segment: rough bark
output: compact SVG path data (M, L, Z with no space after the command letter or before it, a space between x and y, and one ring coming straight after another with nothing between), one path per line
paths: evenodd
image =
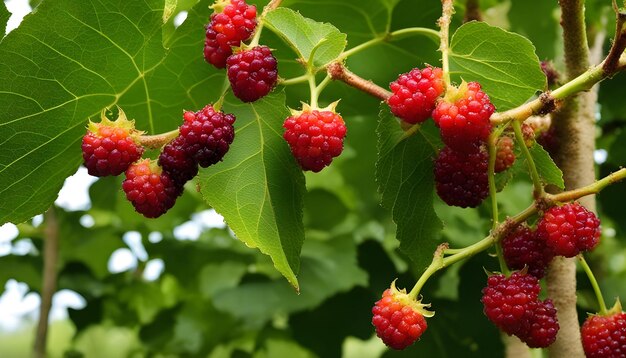
M593 155L595 147L595 107L597 96L595 91L590 91L568 98L558 112L553 114L553 123L559 143L555 156L556 163L563 171L566 189L570 190L592 183L595 179ZM576 307L576 283L574 259L557 258L552 263L546 278L548 286L548 294L552 298L557 309L560 329L556 342L549 349L549 357L584 357L580 336L580 329ZM587 70L590 65L589 53L584 18L584 0L560 0L566 70L567 79L570 80ZM579 201L591 210L595 210L595 196L587 196Z

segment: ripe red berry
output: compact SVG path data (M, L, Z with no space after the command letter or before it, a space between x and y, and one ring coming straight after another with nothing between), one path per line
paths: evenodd
M257 14L255 5L249 5L243 0L218 0L212 7L216 11L211 16L211 20L207 27L206 32L204 52L205 60L218 68L224 68L226 65L226 58L232 54L232 46L240 46L241 42L249 39L256 28L257 23L256 16Z
M309 106L305 105L302 111L295 114L285 120L283 126L286 130L284 134L284 138L288 143L292 153L303 170L309 170L314 172L318 172L331 163L334 157L340 155L343 150L343 140L346 134L347 129L341 116L333 110L313 110Z
M621 312L621 306L618 312L610 313L606 316L598 315L592 315L587 318L581 329L582 342L585 353L588 358L621 358L626 357L626 313Z
M545 241L547 246L557 255L568 257L573 257L577 255L582 251L587 251L591 250L598 244L600 236L600 222L596 215L577 203L571 203L561 206L556 206L547 210L541 218L537 226L537 234L539 238Z
M160 216L169 210L174 204L177 198L182 192L182 187L178 186L155 162L152 162L148 159L144 159L131 165L126 171L126 178L122 184L122 188L126 194L127 199L131 202L137 212L149 218L155 218Z
M495 172L498 173L506 170L511 167L514 163L516 158L514 151L514 142L512 138L508 136L504 136L499 138L496 145L496 149Z
M549 346L556 340L557 334L560 328L557 318L557 312L551 300L550 299L543 301L535 301L530 304L526 315L527 321L526 328L516 335L531 348L545 348Z
M488 96L482 91L479 83L475 82L463 83L456 91L450 90L444 99L439 101L432 115L435 122L440 129L440 132L443 142L450 147L457 150L465 150L472 146L477 142L482 142L486 141L491 131L492 126L489 119L495 109Z
M190 111L184 113L184 123L179 128L179 136L184 138L184 144L180 143L189 157L194 160L202 167L207 167L220 161L228 151L230 146L234 139L235 133L233 125L236 119L234 115L215 110L212 105L207 105L201 110L195 113Z
M449 205L463 207L476 207L489 195L488 180L488 152L478 145L475 145L467 151L456 151L448 147L444 147L439 153L434 165L434 174L437 193L441 199Z
M376 329L377 336L388 346L397 350L402 350L414 343L424 332L427 328L427 324L424 316L430 317L434 314L426 310L427 305L422 304L409 296L404 289L400 290L397 289L394 281L389 289L385 290L380 300L376 302L372 310L373 317L372 322Z
M229 57L227 61L227 70L228 76L234 95L244 102L253 102L265 96L272 90L276 83L278 74L277 69L277 62L270 48L266 46L256 46L254 48L237 52Z
M554 253L546 245L545 241L537 237L535 233L526 225L522 224L509 233L502 241L503 254L506 262L509 267L516 270L520 270L527 266L528 268L528 273L538 278L542 278L545 274L545 270L554 256Z
M100 123L94 123L90 121L87 132L82 140L82 148L84 163L90 175L99 176L118 175L122 173L134 162L141 158L144 149L138 143L136 139L140 133L134 129L134 121L128 121L123 111L119 108L119 115L117 120L111 121L105 116L103 111Z
M158 163L162 168L180 187L197 175L198 171L198 164L193 157L187 153L185 139L184 137L178 136L164 147L158 159Z
M227 59L232 53L232 49L231 45L227 43L223 45L220 44L217 39L218 35L213 28L212 24L210 22L206 28L205 38L204 53L204 57L206 61L212 65L217 68L225 68L226 66Z
M483 290L483 295L481 301L484 306L484 313L496 326L509 335L516 335L527 331L528 327L528 322L525 316L533 302L537 301L540 290L539 280L536 277L518 272L514 272L509 278L501 274L493 275L488 278L488 285Z
M387 101L394 115L411 124L420 123L430 117L436 103L437 98L441 95L444 89L444 84L442 78L443 71L439 68L428 66L422 70L415 68L409 72L400 75L397 80L390 84L390 88L393 94Z

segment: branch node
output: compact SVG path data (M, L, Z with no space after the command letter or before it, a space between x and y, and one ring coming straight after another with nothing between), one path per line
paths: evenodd
M556 110L557 106L557 104L556 100L552 95L550 91L547 91L542 93L539 97L540 103L541 101L541 106L537 114L541 116L547 115L548 114Z

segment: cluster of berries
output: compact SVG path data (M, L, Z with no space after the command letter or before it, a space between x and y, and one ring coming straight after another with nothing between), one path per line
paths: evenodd
M334 157L340 155L343 150L343 143L347 130L344 122L341 116L334 111L337 101L326 108L322 109L314 109L304 103L302 111L293 111L292 115L286 119L283 125L285 131L283 136L289 145L292 153L296 160L303 170L318 172L331 163Z
M442 77L444 72L439 68L429 66L423 69L416 68L407 73L401 74L398 79L390 84L392 94L387 101L393 114L410 124L422 123L431 116L439 128L445 146L440 152L435 162L434 171L437 192L441 199L449 205L464 207L477 207L488 195L488 154L485 145L492 128L490 117L495 109L488 96L482 91L479 82L462 83L458 88L449 87L443 97L445 86ZM497 169L503 171L510 167L515 159L512 139L504 136L498 144Z
M573 257L584 251L589 251L596 247L599 242L600 234L600 222L596 215L579 204L575 202L560 206L556 206L547 210L539 220L535 231L531 230L527 225L523 224L519 226L505 237L502 242L503 252L507 265L511 268L520 270L527 266L530 274L540 279L544 276L547 267L551 260L556 256Z
M484 313L499 329L508 334L516 336L532 348L546 348L555 341L559 328L556 309L550 299L539 300L541 288L539 281L544 275L548 265L555 256L573 257L583 251L590 251L599 243L600 231L600 223L596 215L575 202L547 209L539 220L535 232L525 224L519 225L502 241L504 255L508 266L517 270L508 277L502 274L494 274L489 277L481 301L484 306ZM410 345L420 337L427 327L424 317L430 317L433 313L424 309L425 305L406 294L406 290L398 291L393 283L383 294L383 298L374 305L372 323L375 327L377 334L385 344L394 349L403 349ZM588 356L597 357L617 357L626 352L626 314L621 313L604 316L592 316L583 327L583 342ZM592 354L588 352L604 352L609 355ZM619 352L617 356L605 352ZM621 312L621 307L615 311Z
M484 313L499 329L510 335L515 335L532 348L545 348L554 342L559 329L555 307L550 299L539 301L540 286L539 281L535 276L520 272L514 272L510 277L500 274L493 275L488 278L487 286L483 290L482 302L484 306Z
M257 11L255 5L248 5L245 0L219 0L212 7L214 11L206 28L204 54L205 60L217 68L227 68L227 73L234 95L244 102L253 102L265 96L272 90L276 83L278 75L277 68L277 62L270 49L266 46L255 46L247 47L241 43L251 38L257 26Z
M220 161L226 153L234 138L234 116L217 111L210 105L197 112L185 111L183 124L179 127L178 136L163 147L158 160L141 159L144 150L139 140L142 133L134 129L134 121L129 121L120 108L118 119L111 121L102 113L101 123L90 123L86 134L83 138L82 145L84 164L90 174L96 176L116 176L124 172L126 177L122 185L128 199L138 212L149 218L156 218L168 211L182 193L184 184L198 173L198 166L207 167Z
M555 256L573 257L584 251L592 250L599 243L600 231L600 222L594 213L577 203L571 203L553 207L547 210L539 220L535 232L524 223L515 229L501 241L507 266L521 271L515 272L509 277L500 274L491 276L488 280L488 285L483 291L484 313L496 326L509 335L516 335L530 347L548 347L555 339L559 328L554 307L550 300L540 301L538 295L540 290L539 281L545 274L548 265Z

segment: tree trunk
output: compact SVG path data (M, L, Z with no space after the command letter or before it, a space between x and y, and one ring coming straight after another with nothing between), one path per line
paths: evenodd
M566 189L571 190L592 183L595 179L593 155L595 147L595 106L597 98L595 91L590 91L568 98L553 116L553 124L559 145L555 154L556 163L563 171ZM552 298L557 309L560 329L556 342L549 349L550 357L584 357L580 336L580 329L576 307L576 294L575 259L567 259L559 257L553 261L547 274L548 294ZM584 0L560 0L566 70L567 80L571 80L587 70L590 65L589 53L584 18ZM587 196L579 201L589 209L595 211L595 196Z

